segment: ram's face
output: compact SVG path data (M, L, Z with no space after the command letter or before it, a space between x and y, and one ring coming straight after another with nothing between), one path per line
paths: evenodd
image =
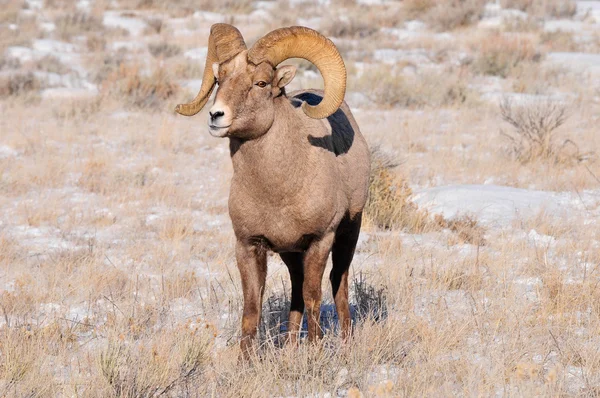
M274 98L281 93L281 88L291 81L295 72L295 67L285 67L275 70L270 64L265 62L255 65L247 61L247 52L245 50L232 59L222 64L213 63L213 71L218 83L218 87L214 103L209 112L208 124L211 135L219 137L235 137L245 139L254 138L263 134L272 126L274 118Z

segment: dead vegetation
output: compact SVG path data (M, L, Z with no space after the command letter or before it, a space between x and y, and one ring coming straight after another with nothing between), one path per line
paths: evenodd
M381 229L404 229L416 233L424 231L429 225L428 213L420 209L410 201L412 191L407 182L396 174L394 170L398 165L388 156L375 147L372 151L371 160L371 174L369 186L369 194L365 210L365 217Z
M189 396L197 387L198 379L206 370L209 360L209 354L212 337L210 330L198 326L189 328L182 328L173 332L165 333L158 343L152 346L139 345L131 346L118 337L112 339L106 348L100 353L98 365L103 379L103 384L109 388L100 389L98 384L94 390L98 397L152 397L175 396Z
M499 76L505 78L509 76L519 65L525 62L539 62L541 57L530 40L517 37L510 37L499 33L495 33L474 44L476 51L476 57L473 64L474 71L481 74Z
M533 16L544 18L567 18L571 17L576 13L577 9L576 1L570 0L547 0L543 1L527 0L501 0L500 3L504 8L514 8L528 13Z
M72 13L60 15L55 22L57 35L63 40L68 40L73 36L85 34L89 32L97 32L103 29L102 21L98 17L85 12L77 11Z
M502 135L510 141L509 153L516 159L523 163L529 163L537 160L548 161L561 164L570 164L583 161L592 154L580 152L578 144L569 139L560 139L558 132L560 127L564 124L568 117L568 110L567 106L559 102L549 100L531 104L516 106L506 98L501 104L500 111L502 119L513 127L513 132L509 133L501 131Z
M33 72L18 72L0 76L0 97L19 96L34 94L38 92L43 86L42 82L37 78Z
M483 15L484 7L487 2L480 0L445 0L441 1L423 0L405 0L403 3L403 9L408 19L421 19L427 23L433 30L440 31L447 31L467 26L475 23L479 21Z
M148 47L150 52L154 57L159 58L168 58L173 57L181 53L181 49L178 45L162 42L160 43L151 43Z
M101 84L102 92L122 101L127 105L140 108L157 108L163 105L165 101L178 93L180 88L178 84L173 81L168 71L163 68L158 68L148 75L142 73L140 66L121 64L116 70L108 74Z
M457 106L466 102L474 100L475 96L468 88L463 75L452 70L448 70L443 73L436 71L429 71L416 74L406 73L400 70L395 70L385 66L381 66L364 71L360 78L354 80L351 84L353 89L366 95L373 103L390 108L403 107L412 108Z
M324 340L314 347L302 340L298 348L284 346L289 293L287 269L271 256L263 311L265 316L259 353L249 365L237 362L241 287L234 265L234 236L226 220L229 167L226 143L207 136L202 115L194 119L173 118L169 103L178 93L176 79L201 79L204 65L181 54L198 46L197 37L178 34L174 26L207 34L194 11L226 12L214 0L205 7L194 1L130 0L93 3L90 26L85 26L74 1L46 0L41 11L21 1L4 2L0 11L0 262L0 397L250 396L260 393L271 396L493 396L497 394L531 396L595 396L600 385L599 316L597 199L588 199L599 187L598 90L593 79L566 66L554 67L543 60L543 53L559 51L598 52L598 37L581 40L586 32L541 31L545 19L567 18L574 10L572 1L501 1L501 5L527 11L528 19L516 18L496 34L477 27L478 8L460 7L443 15L436 0L407 0L363 7L352 0L332 0L334 7L276 2L274 14L282 19L241 24L257 4L242 1L239 14L226 16L255 38L271 28L297 24L318 6L324 14L321 22L344 50L349 88L346 97L368 142L381 142L381 150L374 153L369 204L364 217L364 230L350 274L354 335L347 345L338 340L329 284L325 276L321 326L327 327ZM413 203L417 190L453 184L493 184L546 191L576 201L584 216L547 209L532 217L517 214L506 228L483 222L467 212L446 220ZM77 65L54 51L42 59L35 48L37 38L71 42L99 96L43 98L46 74L76 75ZM121 30L98 26L104 10L131 10L149 25L141 41L155 44L156 58L148 51L115 50L119 41L135 41ZM403 60L388 64L373 59L374 48L428 56L425 64ZM500 107L486 96L486 92L511 92L512 104ZM56 31L43 30L41 22L60 21ZM589 30L591 15L573 18ZM402 163L384 155L384 150L400 154ZM412 18L424 21L426 26L403 24ZM545 103L545 98L568 98L568 108L558 99ZM12 56L8 46L24 47ZM346 7L349 20L344 19L339 7ZM380 28L398 28L381 35Z
M433 2L436 4L428 9L424 17L424 19L432 29L439 31L447 31L471 25L479 21L483 15L484 7L487 2L483 0L445 0Z

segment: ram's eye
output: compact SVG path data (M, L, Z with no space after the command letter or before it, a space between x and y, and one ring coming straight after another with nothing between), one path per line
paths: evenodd
M257 86L261 88L263 88L267 86L267 83L264 81L260 81L256 83Z

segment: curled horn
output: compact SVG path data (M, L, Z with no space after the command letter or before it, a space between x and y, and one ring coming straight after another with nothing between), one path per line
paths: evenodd
M243 38L238 29L233 26L228 24L219 23L212 25L209 38L207 55L201 87L199 93L190 103L177 105L175 111L180 114L186 116L192 116L198 113L204 107L210 96L214 88L216 82L216 78L213 73L212 64L216 62L220 64L229 60L234 57L242 51L246 50L246 46Z
M314 30L304 27L295 26L287 28L280 28L269 33L259 40L248 52L248 60L256 65L266 61L275 67L288 58L303 58L314 64L320 71L324 81L324 97L319 104L312 106L307 103L303 103L303 110L309 117L319 119L327 117L334 113L343 102L346 86L346 71L344 63L337 49L332 41Z

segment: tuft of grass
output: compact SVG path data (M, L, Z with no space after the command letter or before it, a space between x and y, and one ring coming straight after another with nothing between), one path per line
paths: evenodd
M69 40L72 36L82 35L86 33L96 31L101 31L104 29L101 19L89 13L78 11L72 13L61 15L55 20L56 31L60 38L64 40Z
M47 373L43 369L43 361L40 356L46 341L26 328L12 328L8 327L0 330L0 396L12 396L41 397L55 395L54 384Z
M422 18L429 10L435 6L435 0L403 0L403 10L405 14L408 19L413 19Z
M476 49L477 55L472 68L478 73L482 74L499 76L505 78L509 76L517 66L524 62L540 62L541 56L536 50L531 41L514 36L509 36L496 33L487 37L478 44Z
M35 62L36 69L47 72L51 73L62 74L60 75L70 72L71 69L60 61L58 58L52 55L47 55Z
M135 345L128 344L122 338L112 338L106 348L100 353L98 364L101 375L101 380L106 388L103 392L98 391L101 396L117 397L121 398L132 397L189 396L193 390L193 384L203 373L208 362L212 336L203 328L184 328L166 333L153 346Z
M548 100L529 105L513 106L510 100L506 99L500 104L500 111L502 119L513 127L513 133L500 132L510 141L510 154L522 163L527 163L538 160L549 161L556 163L573 163L583 161L589 157L591 153L580 153L578 145L569 139L560 141L558 137L558 129L564 124L568 117L567 106L561 103Z
M0 76L0 98L4 97L24 95L34 93L41 89L42 85L41 81L31 72L20 72L7 75Z
M366 38L373 35L378 31L378 27L374 26L363 19L344 17L346 18L331 18L326 20L320 28L321 32L327 37L342 38Z
M574 16L577 10L577 5L575 0L546 0L542 1L530 0L501 0L500 4L501 4L503 8L511 8L520 10L526 12L531 15L537 17L550 19L551 18L568 18Z
M455 233L459 243L467 243L479 246L484 246L486 242L484 237L485 233L485 229L480 225L478 223L476 219L469 215L465 215L448 220L443 218L441 215L436 215L435 220L441 228L446 228Z
M429 71L415 75L410 75L391 70L387 67L381 66L366 71L359 79L354 79L352 89L363 93L368 96L370 100L379 105L383 105L387 107L406 107L411 108L455 106L467 102L473 98L473 94L468 88L466 81L461 75L448 71L444 73Z
M156 58L169 58L181 54L181 48L177 45L164 42L160 43L153 43L149 44L149 52Z
M140 67L136 65L129 65L121 64L118 69L109 74L102 83L102 92L112 96L125 102L132 106L140 108L160 108L165 100L175 95L180 89L179 85L171 79L171 77L164 68L159 68L149 75L145 75L140 72Z
M377 146L372 150L371 159L371 170L368 199L365 208L365 217L379 228L388 229L394 229L401 228L416 233L422 232L429 226L428 213L418 208L410 199L412 191L407 182L392 171L398 166L391 159L380 151Z
M471 25L479 21L483 15L485 4L488 2L484 0L444 0L435 2L435 6L431 7L427 12L424 17L425 22L433 29L439 31L447 31Z
M540 37L541 42L544 46L548 47L549 51L572 52L577 52L580 46L575 40L572 32L567 32L559 30L557 31L547 32L543 32Z

